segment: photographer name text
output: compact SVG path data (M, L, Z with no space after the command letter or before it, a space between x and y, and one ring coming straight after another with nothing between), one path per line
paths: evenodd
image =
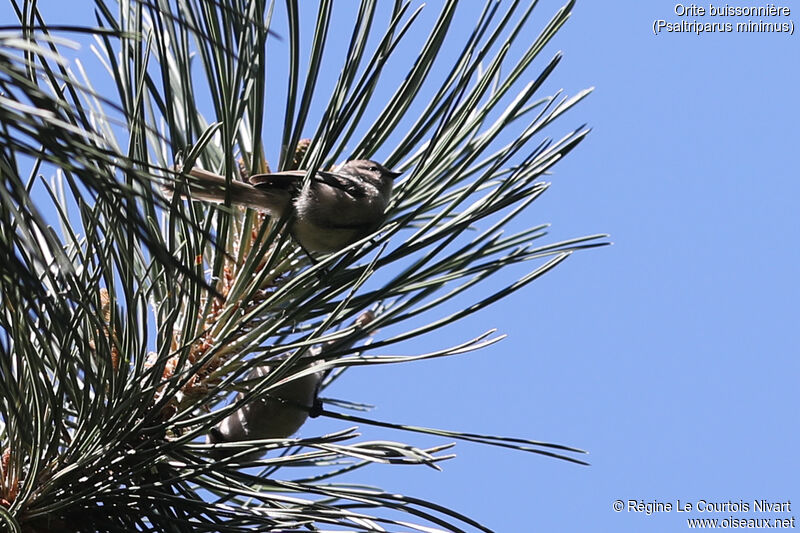
M665 502L654 500L649 501L643 500L629 500L625 501L624 510L649 515L661 512L700 512L723 513L791 513L791 500L775 502L763 499L759 500L747 501L740 500L736 501L729 500L721 502L702 499L693 501L683 501L679 499L674 502L669 501Z

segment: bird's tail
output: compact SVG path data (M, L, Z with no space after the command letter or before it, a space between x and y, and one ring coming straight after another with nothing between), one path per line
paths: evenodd
M291 200L289 193L285 191L271 190L266 191L254 187L250 184L234 180L229 182L222 176L195 167L188 174L195 179L188 180L189 193L187 197L193 200L215 203L226 203L226 199L230 198L230 205L246 207L267 212L274 216L281 216ZM174 186L170 184L164 187L166 192L174 192Z

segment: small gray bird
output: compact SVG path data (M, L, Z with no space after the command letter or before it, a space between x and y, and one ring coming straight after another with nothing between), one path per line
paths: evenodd
M299 430L309 416L313 417L322 414L322 403L318 396L323 380L331 369L317 371L287 382L273 389L262 399L247 403L229 415L208 432L206 439L207 444L234 443L251 440L272 439L281 439L289 437ZM330 341L320 346L314 346L309 349L309 355L316 361L310 364L310 370L320 366L323 360L315 358L338 349L350 349L356 341L357 335L344 338ZM351 326L357 329L363 329L375 320L377 314L369 310L360 314ZM245 380L257 380L269 374L273 368L269 364L252 368ZM215 447L210 453L212 457L219 459L227 456L236 451L242 451L242 447ZM246 454L238 459L245 461L258 459L264 452L257 450ZM239 393L236 400L242 400L243 394Z
M201 169L192 169L189 174L197 179L189 185L193 199L221 203L229 196L232 204L251 208L268 213L278 219L290 210L293 218L289 229L292 235L306 252L331 253L340 250L377 230L385 219L385 210L391 196L394 178L400 175L371 160L350 160L333 171L316 171L306 188L301 187L306 171L298 170L252 175L246 183L238 181L227 183L224 177Z
M260 400L247 403L224 419L209 432L205 441L209 444L265 439L280 439L290 437L303 425L316 402L320 383L323 377L324 372L316 372L288 382L272 390L269 395ZM269 374L272 369L268 366L258 366L247 375L246 380L256 380ZM230 453L227 449L221 448L212 452L213 457L220 458ZM256 459L262 455L260 451L241 458L245 460ZM244 394L238 393L237 400L242 398Z

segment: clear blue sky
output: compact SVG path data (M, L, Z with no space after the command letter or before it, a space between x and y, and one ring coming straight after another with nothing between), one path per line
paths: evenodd
M458 458L443 464L444 473L425 468L377 467L347 478L447 504L499 531L685 531L687 518L800 518L798 407L800 288L798 148L800 36L783 34L652 34L653 20L736 22L749 20L675 15L676 1L582 2L541 58L563 49L565 56L545 88L573 94L592 85L596 91L548 131L556 137L585 122L594 129L587 140L555 168L552 187L519 222L519 227L552 222L552 240L599 232L610 233L615 246L581 253L512 297L440 333L402 346L403 353L421 353L460 342L492 326L509 335L503 342L470 356L352 372L326 394L377 405L373 417L405 423L545 440L590 450L590 468L497 448L458 444ZM612 510L617 499L669 502L792 501L791 513L639 513ZM425 445L441 441L364 428L365 438L391 438ZM532 27L539 28L563 2L541 0ZM342 427L340 423L314 419L300 431L304 436ZM478 3L465 2L460 11L461 30L467 31ZM800 23L800 3L789 1L792 15L771 21ZM330 31L348 40L350 29L335 24ZM440 3L431 1L425 11L434 16Z

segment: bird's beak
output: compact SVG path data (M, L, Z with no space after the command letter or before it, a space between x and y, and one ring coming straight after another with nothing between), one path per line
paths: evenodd
M386 173L390 178L394 179L402 175L402 172L392 171L388 170Z

